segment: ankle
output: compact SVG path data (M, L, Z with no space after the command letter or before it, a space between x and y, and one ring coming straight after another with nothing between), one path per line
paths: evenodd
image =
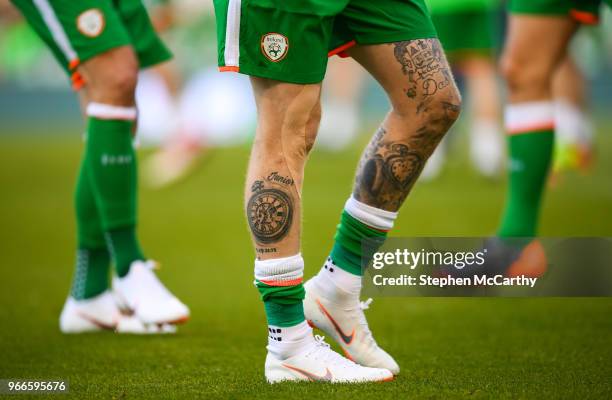
M127 275L130 269L131 264L135 261L144 261L145 258L139 244L136 234L135 227L127 227L129 228L108 231L106 234L107 244L114 261L117 275L122 278Z
M314 339L311 328L306 321L304 321L294 326L286 327L282 327L271 325L268 326L268 341L267 350L271 355L280 360L284 360L308 350L314 343Z
M322 268L316 276L314 282L319 290L328 300L337 301L341 301L359 298L362 285L362 277L346 271L334 264L331 258L328 257Z

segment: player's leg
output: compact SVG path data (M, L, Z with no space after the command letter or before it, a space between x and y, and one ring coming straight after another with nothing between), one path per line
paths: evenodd
M490 238L485 245L488 251L486 262L478 271L468 268L463 271L453 269L452 273L465 276L480 274L484 271L491 276L495 275L540 277L545 273L547 266L546 253L538 240L523 239L535 235L541 198L550 164L553 143L554 109L551 97L556 94L552 81L559 74L560 64L565 56L568 43L577 25L567 15L583 23L596 23L596 9L589 9L594 2L574 2L582 10L570 10L570 2L564 1L549 2L514 0L509 3L511 10L509 35L502 63L502 68L508 82L510 99L506 112L506 125L509 135L510 160L509 165L510 184L503 221L499 231L500 238ZM572 82L565 87L573 92L571 96L578 96L579 84ZM546 37L544 41L533 41L540 37ZM519 237L511 240L512 236Z
M567 16L539 16L520 14L510 14L509 30L502 61L502 70L508 86L509 104L506 109L506 128L508 135L509 155L509 186L504 213L498 233L503 237L535 236L542 194L548 173L553 149L553 141L554 107L552 101L552 75L565 55L568 42L576 28L576 23ZM539 41L533 38L547 38Z
M189 316L189 309L167 290L154 273L157 263L145 258L141 249L136 232L137 212L137 164L132 141L136 126L137 111L135 101L135 91L139 69L169 60L170 54L158 37L140 0L125 0L116 4L109 14L117 18L118 29L127 41L126 46L115 46L80 63L78 71L83 77L87 90L88 103L86 111L88 118L88 135L85 155L89 176L107 243L113 257L116 271L113 281L113 288L122 305L131 309L138 320L148 326L185 322Z
M136 262L143 268L143 257L135 236L135 159L131 143L136 114L134 91L138 67L167 59L169 54L166 50L157 58L148 53L159 50L160 43L151 29L147 30L148 17L138 0L123 1L120 6L129 8L131 22L138 20L139 24L131 24L131 29L140 29L140 35L129 35L113 2L88 0L77 3L66 1L50 1L14 0L28 21L51 49L60 63L71 75L73 88L86 90L86 96L81 97L88 121L85 151L76 197L76 205L79 222L79 246L83 244L82 236L90 237L87 250L98 250L97 246L106 240L107 246L111 245L118 276L125 275L131 263ZM94 266L94 261L79 264L77 271L89 278L101 280L102 272L89 271L89 265ZM89 294L101 290L102 283L91 283L96 289L88 290ZM137 58L132 47L133 37L139 37L136 42ZM99 255L100 261L95 261L95 266L101 265L103 256ZM134 7L134 1L142 8ZM74 282L83 281L77 277Z
M88 102L86 109L88 123L85 153L85 167L99 213L102 227L113 255L117 276L124 277L134 261L145 259L136 236L136 160L132 143L132 139L137 112L135 107L134 94L138 71L138 62L131 46L122 46L100 54L86 61L79 67L78 71L87 83Z
M356 361L364 365L384 367L397 374L400 368L389 355L378 347L364 321L363 311L364 305L359 302L363 259L370 256L362 252L362 240L370 238L383 239L392 228L400 208L416 181L425 163L449 128L459 115L461 105L460 96L439 42L435 37L376 45L359 45L350 50L350 54L379 82L389 97L392 108L365 150L358 165L352 196L347 200L338 226L330 256L318 275L306 284L306 315L315 325L334 337L347 353Z
M399 373L399 365L374 341L363 312L369 303L359 303L363 259L367 260L370 255L362 253L361 241L370 238L381 240L392 227L400 207L422 170L425 163L445 133L458 116L460 109L460 97L424 2L420 0L401 1L389 0L374 3L364 0L352 0L336 23L338 36L358 43L349 52L381 85L389 97L392 108L363 154L358 168L353 191L343 210L331 253L319 274L306 284L305 310L307 318L335 339L352 359L363 365L384 367L395 373Z
M77 224L77 237L78 245L76 269L71 292L73 298L78 300L91 298L100 294L108 289L110 257L104 238L103 231L89 180L85 163L83 162L80 168L75 193L75 205Z
M311 335L304 322L302 303L304 292L302 284L303 262L300 252L301 206L301 193L304 169L308 153L314 142L320 118L320 84L300 85L252 77L252 85L258 112L257 128L248 168L245 192L246 214L256 251L255 275L265 308L269 326L273 329L283 329L287 335L283 337L285 344L292 339L288 332L298 327L302 330L304 339L310 339ZM272 351L278 350L280 358L285 356L283 348L275 349L271 347ZM287 348L290 353L299 352L297 348Z
M446 39L453 43L453 50L450 54L451 63L462 73L465 78L469 104L468 108L471 112L469 123L470 143L470 154L472 162L478 171L485 176L494 176L499 172L502 165L503 151L503 144L500 113L501 109L495 56L497 45L497 36L498 32L497 23L498 13L493 1L476 8L458 14L454 22L452 31L446 30L441 40L447 52ZM467 30L465 35L456 35L463 29Z
M75 333L103 329L116 329L120 316L119 311L109 290L109 278L110 256L105 241L103 231L88 176L88 169L83 158L77 180L75 195L75 205L77 225L77 248L76 265L70 295L63 308L60 318L60 330L65 333Z
M119 312L108 290L109 282L110 255L107 249L94 198L87 175L87 169L83 159L79 174L75 194L75 205L77 221L77 244L76 265L70 295L65 304L60 317L60 328L63 332L71 333L103 329L114 329L117 323ZM60 14L65 13L62 6L48 1L14 0L15 4L31 26L52 51L62 66L69 72L69 67L77 64L78 56L69 39L70 35L63 26ZM73 85L77 88L81 83L80 79L73 79ZM74 23L77 15L69 22Z
M553 94L555 101L555 142L554 171L558 173L566 169L576 169L587 172L593 161L593 126L588 112L586 86L585 78L579 68L568 54L555 73L553 79Z
M499 172L502 162L503 146L500 116L499 90L496 80L497 74L495 62L495 51L497 39L496 5L492 2L482 2L478 5L462 2L451 3L433 0L428 3L438 35L452 67L461 74L464 79L469 103L468 108L470 115L463 119L468 121L468 128L470 145L469 150L472 163L479 173L488 177L494 176ZM421 176L421 180L434 177L441 166L445 141L443 141L430 158Z
M503 152L502 135L500 120L500 113L501 109L497 76L497 68L493 58L476 55L460 60L460 68L466 79L467 89L470 94L470 108L472 113L470 124L470 153L472 161L479 171L486 176L493 176L498 173L502 163Z
M317 138L317 148L335 152L342 150L351 144L360 133L360 127L362 119L360 113L360 103L362 96L362 90L365 83L366 73L354 60L332 57L329 61L323 86L323 112L321 124Z
M245 191L245 210L256 252L255 269L256 284L264 304L268 326L268 353L265 365L266 380L271 383L287 380L321 380L335 382L379 381L393 378L388 370L362 367L332 351L321 339L316 339L305 320L303 308L304 289L302 285L304 262L300 253L301 195L304 168L308 154L313 144L320 119L320 100L321 84L325 71L329 28L335 14L342 8L341 2L316 3L304 2L287 8L270 6L267 2L251 2L247 7L243 1L215 1L215 10L219 33L219 62L221 70L242 72L250 75L258 113L256 134L249 163ZM248 20L249 36L241 36L240 32L245 31L238 21Z
M286 83L263 78L251 77L258 113L258 121L248 169L245 191L246 214L256 251L255 271L256 283L265 306L269 334L268 355L266 362L266 377L271 382L290 379L349 381L359 381L384 380L392 377L388 371L361 367L346 360L315 340L311 329L305 321L303 306L304 292L302 281L304 262L300 254L301 196L304 169L308 154L314 143L321 116L320 98L321 84L309 84L305 85Z
M461 106L461 99L440 43L435 37L378 45L359 45L350 50L350 54L381 84L391 102L391 109L361 157L357 170L352 197L365 204L390 212L397 212L418 178L422 166L445 134L458 117Z

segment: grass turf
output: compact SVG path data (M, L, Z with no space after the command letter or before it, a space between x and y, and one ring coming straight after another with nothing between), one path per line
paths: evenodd
M253 256L242 211L242 182L248 154L246 147L213 151L206 165L185 182L165 191L141 190L140 232L146 253L164 264L159 274L169 287L192 308L192 320L174 336L160 337L119 336L110 333L64 336L58 332L58 316L69 287L73 268L74 228L71 194L79 160L80 142L76 133L71 137L0 136L0 222L0 244L3 288L0 292L0 378L61 378L70 380L71 397L131 399L154 398L406 398L610 398L612 394L612 299L498 299L380 298L367 315L380 344L395 356L403 371L393 383L364 385L293 384L267 385L262 377L266 338L265 317L251 278ZM394 235L487 235L495 231L503 199L504 185L483 180L470 171L464 156L449 163L444 177L433 183L418 185L402 211ZM600 146L600 163L590 178L572 175L548 195L541 226L543 235L567 235L612 236L612 184L612 132L604 132ZM359 154L358 145L346 153L331 155L315 151L306 173L303 251L307 265L306 276L313 275L328 252L341 207L350 190L353 169Z

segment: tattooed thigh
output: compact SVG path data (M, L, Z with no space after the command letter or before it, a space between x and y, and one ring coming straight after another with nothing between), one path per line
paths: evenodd
M408 98L420 101L419 108L425 107L428 99L449 87L454 87L454 82L450 68L446 59L442 48L438 39L417 39L419 40L403 41L393 43L395 59L401 64L402 72L407 78L403 91Z

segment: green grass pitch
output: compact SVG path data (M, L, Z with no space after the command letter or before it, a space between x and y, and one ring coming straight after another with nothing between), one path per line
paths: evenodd
M298 384L266 385L263 375L266 338L265 317L252 282L253 256L242 210L242 191L248 148L215 149L201 168L190 179L170 189L156 191L141 189L140 233L147 255L162 262L161 278L192 309L192 320L174 336L123 336L107 333L63 337L58 330L58 316L69 289L73 265L74 230L72 193L81 147L78 131L62 136L0 136L0 259L2 282L0 293L0 378L69 379L72 398L134 399L165 398L357 399L460 398L479 399L612 398L612 299L378 298L366 313L380 344L396 357L403 371L393 383L361 385ZM463 156L448 164L445 175L436 182L418 185L402 210L394 235L487 235L494 232L503 199L503 181L492 183L474 175ZM612 130L600 134L598 167L588 178L572 173L547 195L542 224L542 235L612 236ZM359 152L358 146L338 156L315 151L306 172L303 251L307 265L306 276L314 275L329 250L339 212L349 192Z

